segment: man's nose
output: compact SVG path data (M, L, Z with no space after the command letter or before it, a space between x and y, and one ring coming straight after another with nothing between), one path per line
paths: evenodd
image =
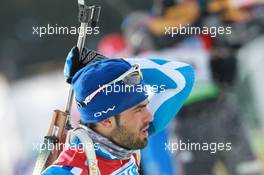
M153 117L152 113L148 110L147 109L145 116L145 122L149 122L153 121Z

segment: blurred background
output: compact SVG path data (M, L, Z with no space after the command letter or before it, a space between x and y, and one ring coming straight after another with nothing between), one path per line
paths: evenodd
M196 84L190 97L173 122L166 131L150 139L150 144L142 153L142 166L144 174L155 175L167 174L190 175L264 175L264 95L263 91L264 87L264 0L153 0L149 1L115 0L103 0L99 1L91 0L90 4L98 4L102 6L99 24L99 35L88 35L86 41L86 47L97 50L109 57L135 57L164 58L179 61L183 61L193 65L196 71ZM33 27L49 26L58 26L79 27L77 1L33 1L15 0L6 2L1 5L0 18L2 22L0 30L0 119L1 123L0 132L0 174L7 175L31 175L37 154L36 145L42 142L43 137L46 133L54 108L63 110L66 102L68 88L63 75L63 67L66 56L70 48L76 44L78 35L44 35L40 37L33 33ZM215 142L232 143L232 150L228 152L222 151L213 154L208 151L178 151L171 153L164 149L164 143L173 140L200 143L207 142L211 143ZM215 38L209 33L184 34L171 36L164 33L167 26L172 27L184 26L189 27L231 27L231 34L217 34Z

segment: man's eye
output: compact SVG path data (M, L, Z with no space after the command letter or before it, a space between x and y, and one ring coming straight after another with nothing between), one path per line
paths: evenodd
M143 107L138 108L135 112L143 112L148 108L145 106Z
M134 112L141 112L143 109L144 108L139 108Z

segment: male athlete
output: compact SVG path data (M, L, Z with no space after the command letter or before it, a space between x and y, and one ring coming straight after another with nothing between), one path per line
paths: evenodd
M194 73L192 67L184 63L157 59L109 59L93 51L85 49L79 60L79 50L75 47L69 52L65 65L65 74L71 82L75 95L76 101L80 115L80 124L85 131L93 141L99 170L98 174L105 175L115 175L120 174L133 175L140 174L140 156L137 152L148 144L148 136L155 134L164 129L175 116L190 93L194 82ZM89 168L86 163L87 158L81 147L78 146L73 149L67 149L62 152L57 160L42 173L42 175L89 175ZM93 59L101 59L91 64L86 64Z

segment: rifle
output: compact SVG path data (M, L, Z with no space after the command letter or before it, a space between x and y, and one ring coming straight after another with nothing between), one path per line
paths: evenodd
M70 115L72 104L74 94L71 85L69 87L69 91L66 106L64 111L58 110L54 110L51 122L46 136L44 137L44 141L42 145L33 171L33 175L40 175L43 170L54 162L57 158L63 149L65 144L66 138L68 133L72 128L70 121ZM79 12L79 20L81 24L80 28L81 32L80 32L78 37L77 46L81 54L84 47L86 35L86 30L88 26L93 28L97 25L99 18L101 7L96 5L89 6L85 4L85 0L78 0ZM95 160L95 153L92 153L92 156ZM96 163L92 162L93 166Z

